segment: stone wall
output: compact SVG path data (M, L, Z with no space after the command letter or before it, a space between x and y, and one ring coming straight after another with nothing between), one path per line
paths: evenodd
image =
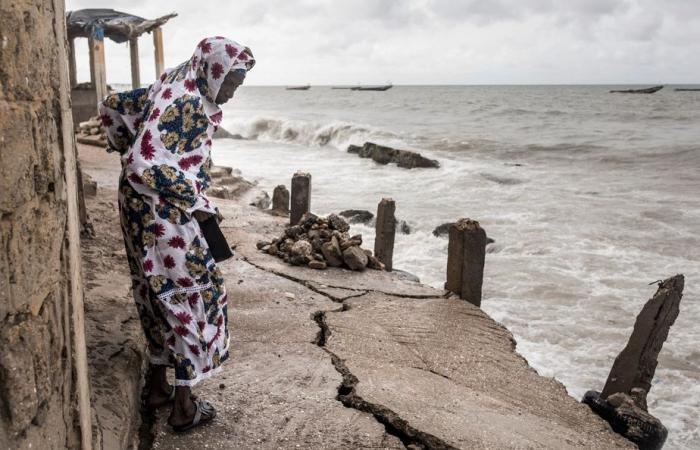
M66 81L64 4L62 0L3 0L0 4L0 246L0 435L0 448L77 448L90 446L83 428L89 433L89 413L89 394L86 387L84 336L82 321L82 281L80 277L76 202L75 157Z

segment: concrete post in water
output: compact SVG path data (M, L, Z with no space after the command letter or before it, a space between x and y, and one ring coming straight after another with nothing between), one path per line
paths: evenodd
M481 305L484 264L485 258L486 234L477 221L464 218L451 225L449 232L448 257L445 288L457 294L462 298L477 306Z
M679 312L679 306L684 286L684 275L677 275L659 283L658 291L644 306L636 319L632 333L626 346L616 358L602 392L591 390L585 393L582 402L610 424L613 430L637 445L640 450L661 450L667 438L668 430L659 419L649 413L646 400L656 368L658 355Z
M274 188L273 192L272 203L272 207L273 211L282 214L289 214L290 194L285 185L279 185Z
M162 29L159 27L152 30L153 37L154 51L155 63L155 69L156 73L155 80L159 79L162 74L165 70L164 60L163 43Z
M131 72L132 88L135 89L140 87L140 74L139 57L138 42L138 38L133 38L129 40L130 58Z
M393 256L395 237L396 224L395 213L395 203L393 199L389 198L383 198L378 205L376 220L376 234L374 250L374 256L385 265L386 271L392 271L393 267Z
M291 208L290 221L291 225L296 225L304 214L310 211L311 189L311 175L303 172L298 172L293 175L291 185Z
M656 369L658 355L668 335L670 328L679 314L679 306L684 286L684 275L677 275L659 283L658 289L654 296L645 305L637 317L631 336L626 346L616 358L602 392L601 396L605 399L611 395L617 393L631 394L632 388L640 388L648 393Z

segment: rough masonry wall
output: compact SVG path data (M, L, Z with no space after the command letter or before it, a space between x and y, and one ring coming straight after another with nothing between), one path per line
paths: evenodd
M0 5L0 246L0 417L0 448L76 448L80 446L72 365L70 286L69 282L67 232L68 216L65 159L61 130L60 75L62 30L63 2L48 0L1 0Z

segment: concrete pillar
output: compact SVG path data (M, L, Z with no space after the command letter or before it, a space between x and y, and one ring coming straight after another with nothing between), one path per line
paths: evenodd
M273 211L283 214L289 214L290 194L285 185L279 185L273 189L272 206Z
M91 79L92 85L96 93L96 101L98 105L108 94L107 89L106 74L105 57L103 35L89 37L89 45L90 67Z
M74 88L77 84L77 71L75 51L75 38L69 40L69 47L68 51L69 55L69 73L70 89Z
M307 173L298 172L292 177L291 188L291 210L290 221L291 225L296 225L304 214L310 211L311 191L311 175Z
M668 335L670 328L679 314L679 305L684 287L684 275L677 275L660 283L657 292L644 306L636 319L632 333L626 346L616 358L601 394L602 398L606 399L611 395L617 393L631 394L632 388L641 388L648 394L656 368L659 353Z
M376 234L374 249L374 256L385 265L387 271L393 270L393 256L395 237L396 224L395 213L395 203L393 199L389 198L383 198L378 205L375 230Z
M155 80L159 79L162 74L165 70L164 59L163 44L162 29L160 27L153 29L153 39L155 58L155 67L156 75Z
M130 56L131 74L132 88L134 89L139 88L141 84L140 81L139 51L138 48L138 38L133 38L129 40Z
M461 219L450 227L449 233L448 256L445 289L457 294L462 298L477 306L481 305L484 264L485 258L486 234L477 221L466 219Z

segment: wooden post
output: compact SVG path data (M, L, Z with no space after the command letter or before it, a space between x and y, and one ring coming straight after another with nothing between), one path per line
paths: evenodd
M105 59L103 36L89 37L90 70L92 86L96 93L96 101L98 105L108 94L107 89Z
M311 175L307 173L298 172L293 175L291 185L291 210L290 221L291 225L296 225L304 214L310 211Z
M153 30L153 39L155 58L155 62L156 80L159 79L162 74L165 70L164 59L163 44L162 29L159 27Z
M66 66L66 58L59 58L59 71L57 75L59 83L59 99L61 122L61 136L65 170L67 218L67 244L68 260L71 316L70 325L72 343L74 351L75 377L77 400L75 407L78 412L81 437L81 450L92 450L92 423L89 379L84 312L84 298L80 244L80 229L77 196L78 191L77 180L77 151L74 140L73 117L70 105L70 89L69 70ZM64 43L66 39L65 33L66 27L63 2L57 2L55 17L56 24L55 29L57 43L61 47L61 51L65 52Z
M77 70L76 66L75 45L75 38L71 38L73 39L69 39L69 75L70 89L74 88L77 84Z
M131 74L132 88L134 89L139 88L141 84L140 81L139 51L138 48L138 38L133 38L129 40L130 54Z
M282 214L289 214L289 209L290 195L288 189L283 185L279 185L274 188L273 192L272 203L272 209L276 212Z
M461 219L450 227L449 233L448 256L445 289L457 294L462 298L478 307L481 303L484 265L485 259L486 233L480 226L478 222L468 219Z
M658 355L668 335L670 328L679 314L679 304L681 300L684 286L684 275L676 275L660 283L657 292L644 306L636 319L632 333L626 346L616 358L601 394L602 398L606 399L611 395L617 393L631 394L633 388L641 388L648 394L657 364Z
M384 264L387 271L392 271L393 267L393 256L395 237L396 224L395 213L395 203L393 199L389 198L383 198L378 205L376 223L375 227L376 233L374 249L374 254L376 258Z

